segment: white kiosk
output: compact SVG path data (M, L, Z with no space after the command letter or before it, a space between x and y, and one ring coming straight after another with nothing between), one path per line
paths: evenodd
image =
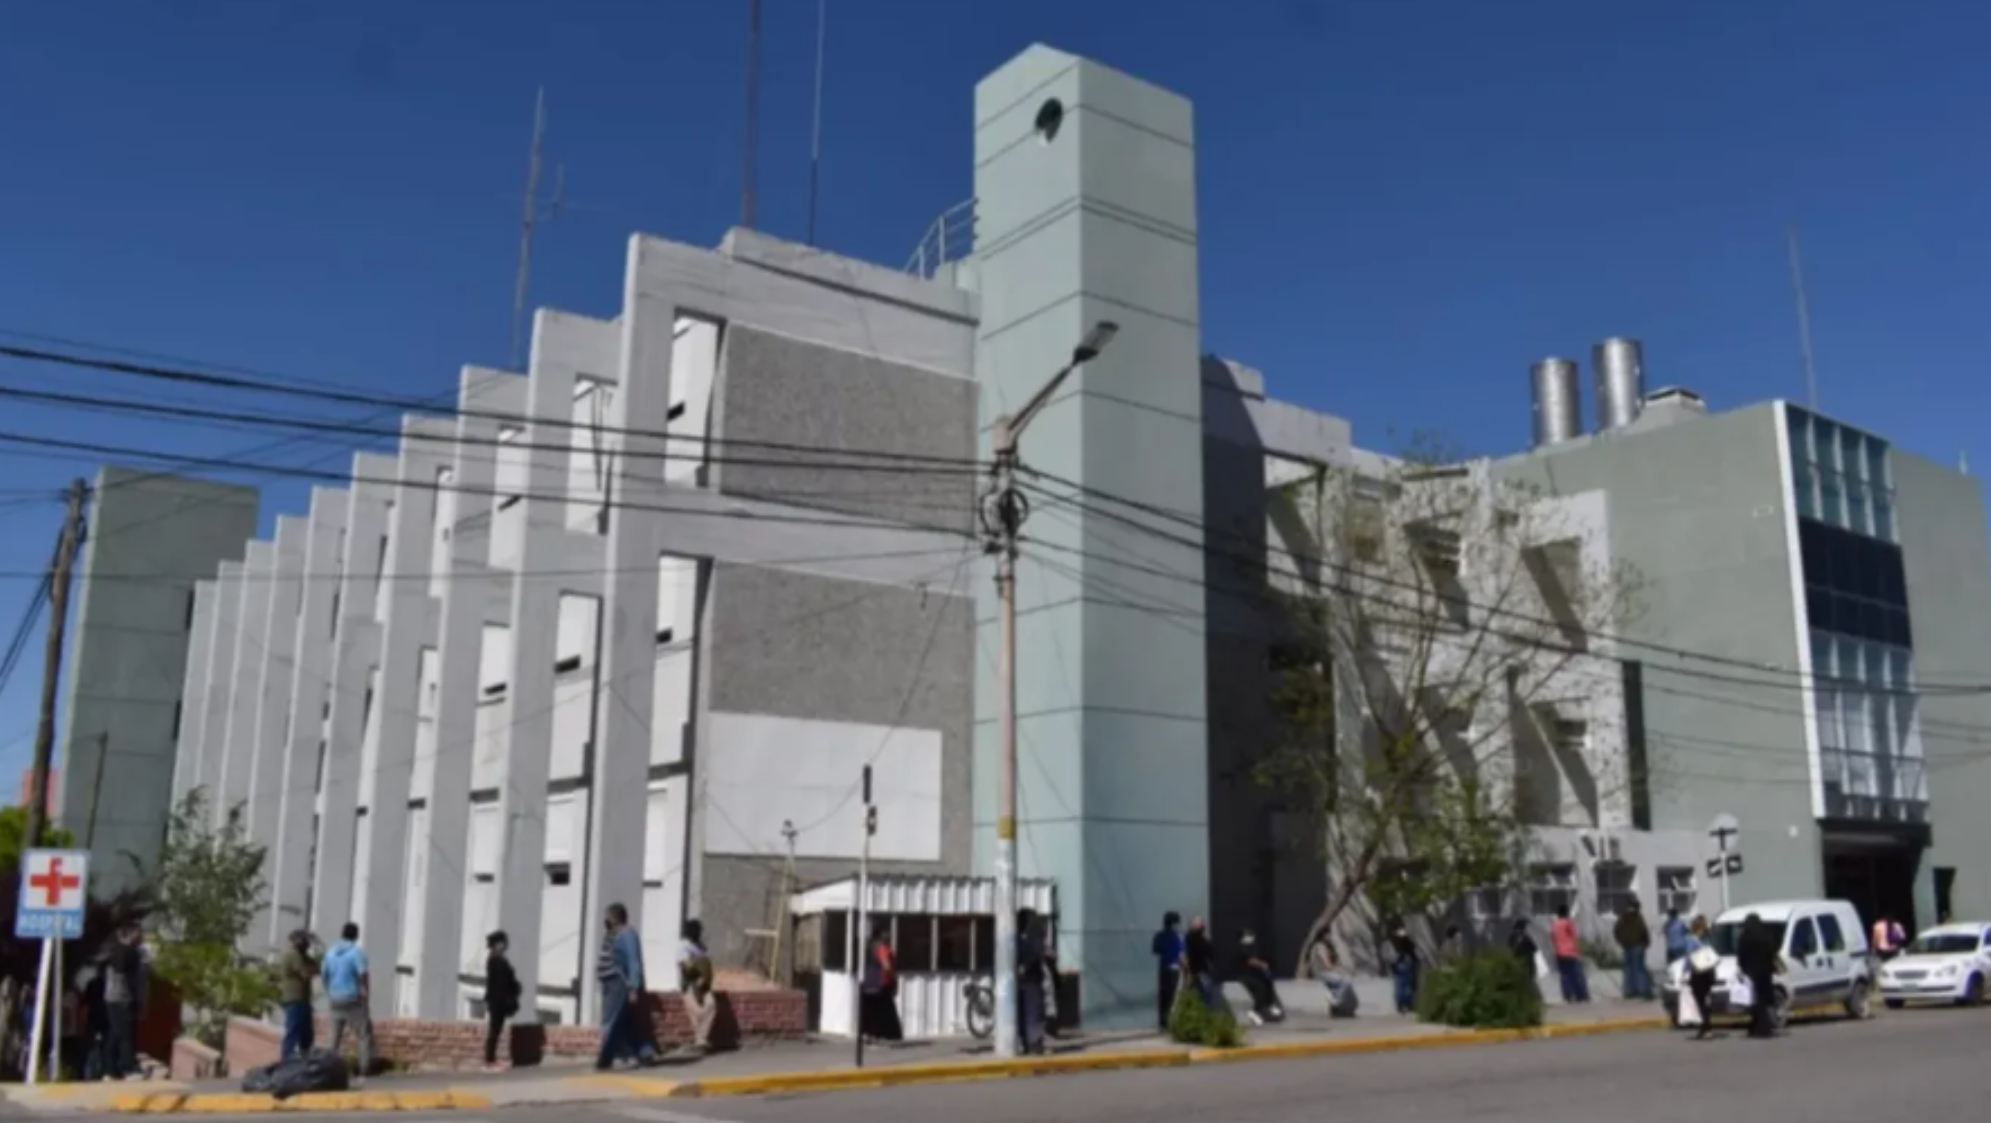
M810 994L812 1030L821 1034L850 1037L855 1028L853 969L861 962L858 921L860 911L868 928L884 927L897 958L900 1015L907 1039L927 1039L967 1034L965 987L972 980L989 978L994 966L994 878L884 876L869 878L863 902L858 901L858 878L846 878L798 892L791 900L797 985ZM1017 904L1047 918L1055 934L1056 894L1050 880L1020 880Z

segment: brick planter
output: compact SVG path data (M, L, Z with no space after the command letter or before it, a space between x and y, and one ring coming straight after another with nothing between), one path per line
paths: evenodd
M475 1021L394 1018L375 1021L375 1049L379 1062L393 1068L423 1070L468 1068L481 1065L485 1025ZM799 1039L807 1034L807 1000L803 992L788 990L744 990L718 993L719 1010L711 1041L715 1049L732 1049L763 1042ZM529 1026L508 1027L509 1059L516 1065L536 1065L551 1061L592 1059L599 1046L599 1030L593 1026ZM229 1023L225 1052L228 1073L238 1074L277 1060L281 1042L281 1026L238 1017ZM644 999L657 1042L665 1047L689 1042L690 1024L677 993L649 994ZM317 1043L329 1046L329 1020L322 1012L317 1019ZM347 1042L348 1056L355 1046Z

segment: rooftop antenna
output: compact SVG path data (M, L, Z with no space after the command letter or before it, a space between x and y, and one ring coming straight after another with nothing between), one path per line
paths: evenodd
M519 257L511 325L511 369L518 370L521 363L522 330L529 286L531 246L537 215L537 191L542 162L542 147L545 128L545 105L544 90L541 86L537 96L521 225ZM555 213L559 207L559 192L556 190ZM564 188L564 173L559 177Z
M817 243L817 222L820 170L823 90L825 62L827 0L818 0L816 49L807 222L807 243L814 247Z
M1811 331L1805 282L1799 244L1799 233L1796 224L1791 224L1788 233L1789 254L1799 331L1802 365L1809 408L1815 413L1818 409L1818 388L1814 363Z
M741 225L748 229L754 228L756 204L755 190L758 111L758 94L761 18L761 0L750 0L745 127L741 208Z

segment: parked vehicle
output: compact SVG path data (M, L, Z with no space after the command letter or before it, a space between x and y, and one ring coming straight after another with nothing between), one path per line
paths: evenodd
M1719 915L1712 928L1709 942L1720 957L1709 1014L1742 1014L1744 1010L1730 1008L1727 994L1738 972L1735 956L1744 919L1754 913L1769 927L1779 945L1786 972L1778 978L1772 1007L1779 1025L1793 1012L1837 1005L1851 1018L1867 1017L1875 974L1865 928L1852 903L1835 900L1796 900L1735 907ZM1680 995L1686 984L1686 965L1683 960L1669 967L1662 984L1662 1003L1677 1027Z
M1987 999L1987 980L1991 980L1991 922L1948 923L1920 934L1899 956L1881 967L1879 987L1884 1003L1895 1010L1910 1002L1947 1002L1963 1005L1982 1005Z

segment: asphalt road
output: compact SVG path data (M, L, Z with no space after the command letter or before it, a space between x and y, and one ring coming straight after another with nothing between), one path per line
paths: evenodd
M1479 1123L1671 1123L1686 1119L1789 1119L1815 1123L1872 1123L1873 1119L1982 1118L1991 1095L1991 1011L1894 1012L1872 1022L1801 1024L1777 1041L1751 1041L1738 1034L1702 1042L1661 1032L1388 1054L905 1088L794 1097L651 1101L401 1118L404 1123L874 1123L878 1120L959 1123L1180 1123L1184 1120L1220 1120L1224 1123L1314 1123L1323 1118L1392 1123L1469 1120Z

